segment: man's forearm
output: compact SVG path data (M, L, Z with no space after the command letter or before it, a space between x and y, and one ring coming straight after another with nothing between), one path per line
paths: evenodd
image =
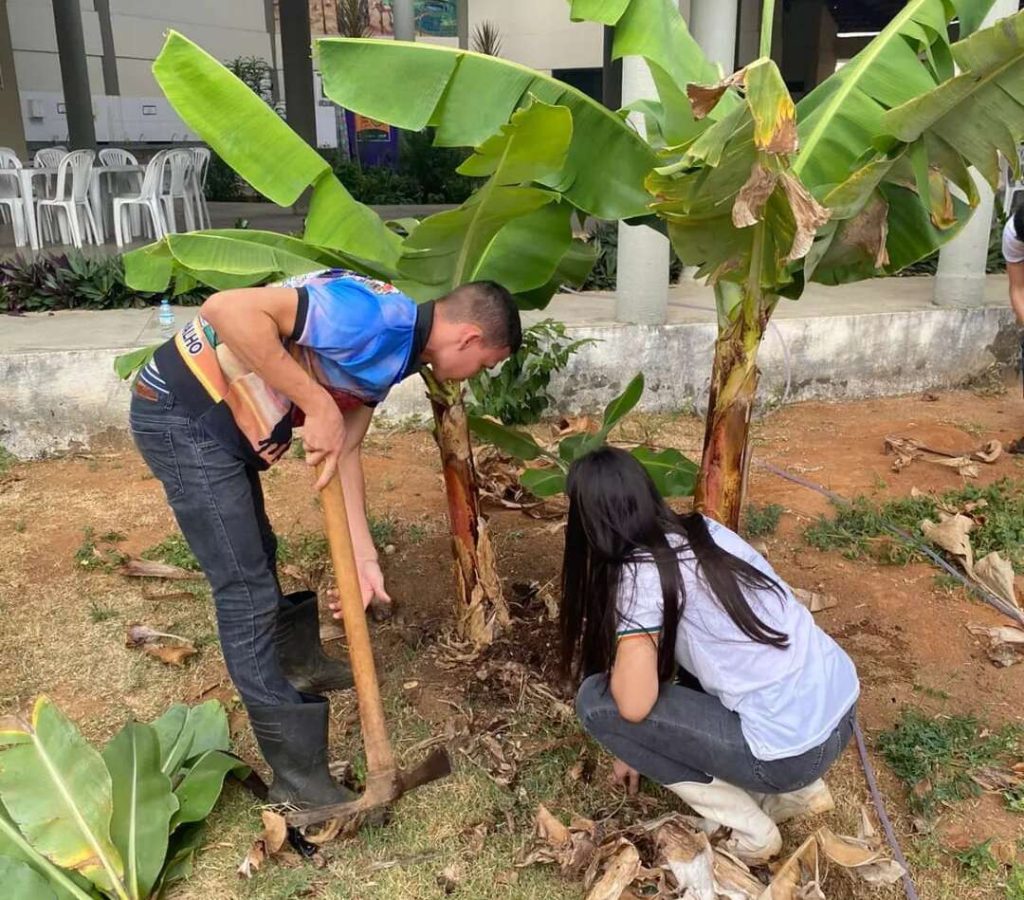
M377 559L377 553L370 531L366 513L365 494L365 481L361 461L361 455L358 448L344 454L339 461L339 472L345 497L346 510L356 559Z

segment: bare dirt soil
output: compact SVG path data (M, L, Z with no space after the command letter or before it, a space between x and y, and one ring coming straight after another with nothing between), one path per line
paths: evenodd
M397 614L372 628L398 755L417 759L434 735L447 742L457 764L456 774L399 802L392 825L330 848L327 869L269 867L249 881L239 881L234 870L259 827L254 799L233 785L216 812L193 878L171 892L173 897L443 897L446 885L465 897L579 897L582 889L547 867L513 868L516 854L528 840L538 801L561 813L636 819L673 805L657 788L629 803L605 783L609 760L579 734L557 674L553 623L548 620L543 597L557 588L562 536L560 518L534 519L514 510L490 510L499 562L517 621L496 645L475 658L451 639L452 595L444 501L435 448L427 433L379 432L368 438L365 460L370 508L390 551L382 558ZM966 624L1009 624L998 612L936 580L937 569L924 564L888 566L810 548L802 536L807 524L832 511L827 498L758 467L766 461L847 497L864 495L881 500L921 491L946 491L964 483L955 470L919 461L897 475L883 452L883 438L894 433L951 450L971 450L992 437L1007 443L1024 432L1024 405L1014 391L992 397L964 391L840 404L810 403L787 407L756 424L749 501L784 506L780 527L765 542L768 558L790 584L836 597L839 604L815 617L855 659L864 687L859 713L869 746L910 707L932 714L969 714L991 727L1020 722L1024 666L996 669ZM76 560L86 534L122 533L117 550L135 555L176 531L161 490L130 448L84 457L12 466L0 481L0 713L25 709L40 692L50 695L95 742L107 739L129 715L149 720L171 703L217 697L227 703L240 754L255 760L255 747L220 657L209 594L201 582L183 593L180 583L142 583ZM885 798L924 898L1005 897L1004 872L968 878L951 855L991 838L1013 842L1021 838L1024 819L986 796L944 809L933 834L916 834L904 787L872 750ZM263 478L270 512L279 533L294 540L319 528L319 512L303 461L288 458ZM829 779L839 807L828 817L784 828L790 848L823 821L841 833L855 833L859 808L869 798L855 752L849 749ZM702 424L691 417L637 417L620 428L617 439L674 446L697 459ZM124 646L125 627L140 621L193 639L200 653L181 669L172 668ZM352 696L332 697L332 753L359 766L358 721ZM836 871L826 881L831 897L900 897L900 887L871 891ZM1022 459L1006 455L982 469L977 484L1024 477Z

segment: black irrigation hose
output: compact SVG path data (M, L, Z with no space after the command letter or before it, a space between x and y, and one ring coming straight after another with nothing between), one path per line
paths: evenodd
M885 810L883 801L878 786L874 770L867 753L862 730L859 724L855 722L854 734L860 758L870 793L888 842L893 852L894 858L903 868L902 883L908 900L919 900L914 883L910 874L910 867L903 854L891 823Z
M918 552L927 557L947 573L958 580L970 591L1020 625L1024 625L1024 614L982 586L966 578L962 572L921 541L894 525L883 520L883 527L890 533ZM850 501L820 485L765 462L756 462L758 466L782 478L820 493L836 504L848 506L852 505Z

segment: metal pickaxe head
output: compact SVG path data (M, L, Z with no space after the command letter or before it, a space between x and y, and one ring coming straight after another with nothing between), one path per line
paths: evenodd
M286 822L293 827L317 825L334 820L340 824L340 832L350 833L358 828L369 812L387 806L403 794L420 786L445 777L451 773L451 764L447 752L442 749L435 749L420 764L409 770L394 769L389 772L368 773L365 790L358 799L348 802L286 813Z

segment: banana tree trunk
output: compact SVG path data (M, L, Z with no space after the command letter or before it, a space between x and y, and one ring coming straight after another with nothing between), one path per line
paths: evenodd
M435 419L435 437L439 447L446 492L453 553L457 600L456 607L457 630L460 636L478 646L488 645L508 625L509 619L486 520L480 509L478 482L473 458L466 412L463 404L461 383L440 383L426 372L424 376Z
M756 354L774 302L765 305L758 297L745 296L735 318L722 329L716 342L712 378L710 387L702 461L695 493L695 508L734 530L738 528L745 490L749 463L749 426L759 378Z

